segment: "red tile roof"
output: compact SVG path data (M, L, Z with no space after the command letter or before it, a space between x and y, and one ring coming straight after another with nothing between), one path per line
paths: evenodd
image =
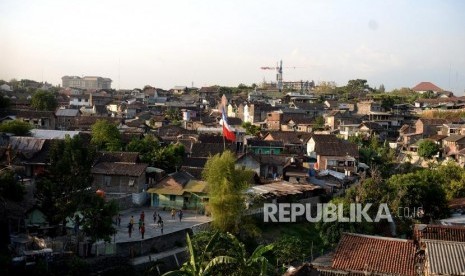
M415 246L413 240L408 240L371 236L356 234L344 233L337 248L333 259L332 268L340 269L344 270L362 272L366 271L399 275L416 275L415 270Z
M414 239L419 240L427 239L434 240L450 241L461 242L465 242L465 226L447 225L433 225L415 224L414 229Z
M434 84L430 82L421 82L412 88L412 90L417 91L427 91L432 90L430 91L439 92L443 90Z

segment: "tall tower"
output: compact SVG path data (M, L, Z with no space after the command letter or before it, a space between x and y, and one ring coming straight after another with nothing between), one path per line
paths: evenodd
M282 79L283 81L282 70L282 59L277 65L276 70L277 68L276 82L277 80L277 89L281 92L283 89L283 84Z

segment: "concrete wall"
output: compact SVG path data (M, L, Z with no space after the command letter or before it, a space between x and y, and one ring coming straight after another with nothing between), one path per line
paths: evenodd
M184 246L186 238L187 230L183 230L160 236L137 241L133 241L122 243L116 243L116 254L121 256L130 257L136 257L151 253L155 253L173 249L178 246Z

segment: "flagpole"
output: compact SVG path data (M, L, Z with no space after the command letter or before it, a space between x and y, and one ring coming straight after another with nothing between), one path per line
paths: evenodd
M224 147L223 151L227 150L226 149L225 138L224 132L223 134L224 123L223 121L222 130L223 136L222 134L223 138L223 143Z
M221 99L222 113L226 112L227 104L227 99L225 95L224 93ZM224 148L223 151L227 150L226 149L226 146L224 130L224 125L225 123L223 119L222 124L222 128L223 144ZM224 115L227 117L227 114Z

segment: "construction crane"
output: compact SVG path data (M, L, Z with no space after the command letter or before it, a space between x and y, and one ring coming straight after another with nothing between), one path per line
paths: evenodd
M295 69L299 67L283 67L282 64L282 60L280 60L277 64L277 66L275 67L263 66L265 67L260 67L260 69L265 70L276 70L276 82L277 82L276 86L279 91L282 92L283 88L283 68L291 69Z

